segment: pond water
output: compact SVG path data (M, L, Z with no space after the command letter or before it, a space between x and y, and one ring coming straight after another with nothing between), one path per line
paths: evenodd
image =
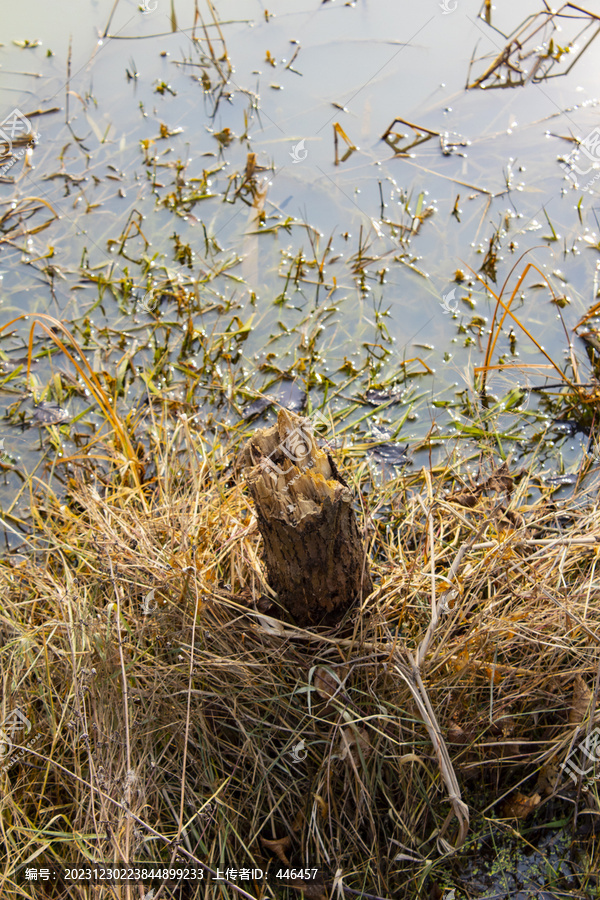
M558 426L551 394L516 389L562 384L558 367L583 384L593 377L584 343L571 330L597 299L599 246L594 139L597 117L596 21L578 13L545 22L535 16L546 8L540 0L490 6L477 0L359 0L355 2L208 0L82 0L77 4L33 2L3 9L1 127L6 134L26 133L16 109L37 135L34 149L6 144L0 179L0 252L2 324L29 313L2 333L4 476L1 499L9 523L23 514L21 494L46 444L63 460L76 455L104 421L73 366L36 325L31 395L23 363L33 317L48 314L68 326L124 419L149 398L168 402L173 414L191 402L198 410L198 427L205 435L243 420L244 411L265 388L276 394L289 379L340 423L341 434L358 433L408 446L414 463L444 457L454 447L467 456L483 438L549 472L577 471L588 443L588 435ZM473 391L475 369L484 365L495 303L476 271L497 292L515 267L502 297L507 301L527 263L536 265L527 272L488 361L499 367L488 374L489 411ZM525 58L483 76L518 28ZM516 82L520 66L525 84L502 88L507 73ZM577 160L569 155L589 135ZM273 420L272 408L255 423ZM600 15L600 1L585 7Z

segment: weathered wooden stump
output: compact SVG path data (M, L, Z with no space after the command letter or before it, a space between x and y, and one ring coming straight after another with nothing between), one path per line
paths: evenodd
M354 602L368 595L373 590L368 564L352 506L352 493L338 472L331 456L319 449L315 441L310 420L280 409L276 426L257 431L244 447L241 463L248 468L246 478L255 504L259 529L264 541L268 583L278 595L279 602L298 625L334 624Z

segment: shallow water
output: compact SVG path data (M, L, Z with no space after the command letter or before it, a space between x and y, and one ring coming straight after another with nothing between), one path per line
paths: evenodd
M576 885L570 854L571 837L561 830L553 830L542 836L537 845L525 850L515 838L499 833L489 839L489 846L479 841L475 858L466 865L463 876L465 888L476 893L480 900L558 900L562 896L567 896ZM554 885L554 891L545 889L550 884Z
M216 7L232 71L223 89L215 90L219 71L226 71L225 49L206 5L199 4L216 58L215 62L191 0L152 0L150 14L127 0L56 5L39 1L3 10L1 55L3 115L59 107L58 113L30 118L39 138L27 170L19 159L0 183L3 214L11 201L35 196L45 202L27 222L42 225L53 208L59 218L35 235L20 237L15 216L0 251L2 321L22 313L47 313L88 331L90 362L113 375L128 353L138 376L151 366L156 350L143 344L151 319L134 299L166 279L188 285L206 271L194 327L220 330L235 316L250 326L239 358L226 370L218 366L195 398L200 408L214 403L215 372L220 393L242 408L252 395L236 393L241 384L257 393L273 376L273 368L292 377L312 338L311 406L322 404L325 381L342 384L345 359L360 367L370 355L370 368L332 407L333 411L393 378L404 380L403 361L411 359L404 397L368 420L391 435L405 419L397 440L415 449L430 432L441 448L474 446L461 392L472 389L474 367L482 365L494 306L468 270L479 270L492 237L498 233L498 286L521 255L539 267L568 302L560 311L532 269L514 312L559 365L565 365L568 333L596 298L599 230L595 208L599 181L583 192L573 186L558 162L574 148L569 135L584 137L596 127L596 43L565 74L562 62L552 72L561 76L507 90L465 90L471 57L499 53L509 32L542 7L539 1L504 5L492 12L492 27L479 17L480 2L438 1L276 2L268 6L249 0L221 0ZM500 424L510 436L503 449L536 454L535 465L554 474L564 463L576 470L587 441L585 434L561 435L541 413L535 418L539 395L526 393L529 418L518 415L526 403L504 412ZM499 401L517 386L543 386L557 374L516 324L512 356L507 327L493 358L513 366L490 375L490 389ZM256 154L269 233L257 234L255 210L236 196L250 151ZM398 157L381 138L396 117L441 134ZM39 428L6 428L5 451L29 472L38 461ZM163 298L157 312L173 363L181 350L180 319L173 299ZM140 378L126 377L122 414L140 403L146 391ZM22 322L2 347L11 357L26 355L27 328ZM358 148L335 166L334 122ZM135 287L133 296L92 283L85 272L115 281L130 277ZM74 371L59 355L35 370L41 388L55 370ZM176 399L184 395L184 379L172 368L168 382L152 385ZM582 381L590 376L582 341L572 342ZM6 411L18 402L29 418L31 399L5 394ZM303 251L305 269L297 284L285 281ZM10 470L2 497L8 502L20 483ZM228 305L224 319L201 311L215 301ZM69 398L70 417L86 408L84 398ZM177 260L175 236L193 255ZM220 418L234 424L240 416L232 406ZM75 449L62 429L63 456ZM452 282L457 268L465 272L465 283ZM241 176L222 202L233 173ZM14 41L42 42L38 47L15 46ZM340 157L347 146L338 132ZM481 74L490 60L471 69ZM574 24L565 20L565 40ZM257 371L266 360L272 371Z

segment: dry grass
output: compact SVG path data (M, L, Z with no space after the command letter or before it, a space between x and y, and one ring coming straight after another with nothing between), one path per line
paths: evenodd
M246 867L274 871L284 862L321 867L325 886L313 896L425 897L464 836L466 817L450 820L453 771L477 832L492 817L511 830L527 814L543 817L545 804L599 810L595 787L576 793L557 765L600 719L596 711L600 624L596 570L600 533L596 483L567 503L559 503L528 474L495 469L490 458L481 458L478 486L468 486L449 470L417 473L375 486L366 462L337 453L361 500L360 521L366 530L376 591L337 631L304 631L277 621L264 580L259 537L246 488L231 462L236 446L209 450L184 416L169 439L158 422L155 456L145 460L141 487L114 477L95 481L81 469L61 502L50 491L35 498L34 554L2 563L2 677L7 689L3 719L17 707L33 724L23 755L2 772L2 896L59 897L76 895L64 886L25 885L15 870L42 849L34 864L54 867L89 859L112 862L173 859L175 851L214 870ZM204 884L173 895L165 886L156 897L235 897L234 886L218 887L208 876ZM249 897L300 896L295 888L274 887L236 881ZM79 886L77 897L140 897L132 888ZM589 845L589 872L597 871L597 848ZM453 811L464 809L456 794Z

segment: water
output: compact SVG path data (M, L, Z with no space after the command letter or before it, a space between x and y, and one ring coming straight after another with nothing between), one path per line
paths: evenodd
M187 393L178 363L202 364L201 345L182 355L181 310L171 288L159 303L156 337L153 318L134 301L151 288L177 283L200 294L192 326L205 333L247 326L244 341L201 380L194 395L200 408L228 399L223 420L233 424L248 401L280 372L309 384L312 406L322 403L325 384L341 385L349 365L365 371L343 396L357 399L391 381L405 381L404 361L409 359L405 399L377 414L372 423L390 434L404 420L398 440L416 449L429 434L443 453L457 443L465 452L472 444L463 402L485 353L494 305L474 275L497 234L498 288L516 263L506 297L528 261L549 277L567 305L554 305L538 271L530 270L512 310L557 364L564 367L570 330L596 299L599 228L596 218L597 181L585 193L573 187L558 161L575 147L567 138L592 133L597 119L595 44L563 75L509 90L464 90L472 57L501 52L506 34L542 8L539 2L508 4L492 12L492 27L479 17L480 2L429 2L307 2L220 2L214 7L222 28L215 28L208 4L198 6L208 31L195 19L192 0L154 0L150 14L133 2L82 2L74 9L52 4L13 5L3 12L2 115L60 107L58 112L30 119L40 136L28 169L21 159L4 175L17 183L0 183L4 236L0 251L2 320L42 312L72 323L91 363L110 380L125 365L119 408L124 415L145 396L141 374L152 366L161 340L173 367L150 387L177 400ZM504 449L537 454L536 465L554 473L562 464L577 469L587 438L557 435L534 394L525 394L531 416L519 417L523 404L505 413L500 423L512 437ZM489 387L498 401L515 389L558 381L550 363L515 323L510 337L508 323L492 357L512 367L490 373ZM4 383L7 418L5 449L29 473L39 459L40 428L15 428L21 411L27 423L34 409L22 377ZM399 157L382 137L396 117L442 135L416 145ZM244 181L249 152L254 154L264 220L260 230ZM74 374L72 365L58 354L37 366L38 399L56 370ZM1 346L10 356L26 356L29 323L17 323ZM335 166L334 129L336 123L357 149ZM90 406L90 398L77 393L62 398L72 417ZM582 341L572 340L584 382L591 373ZM8 503L21 482L9 470L2 498ZM63 427L61 451L65 457L77 450ZM89 433L101 424L92 406L84 418ZM338 157L349 148L338 128ZM490 61L472 65L472 80ZM331 401L333 410L349 405L341 398ZM565 42L575 26L564 20ZM411 126L397 124L395 130L412 135Z
M542 833L534 846L529 844L527 850L523 850L523 842L508 834L499 831L478 842L474 858L467 863L463 877L470 891L476 891L480 900L558 900L569 895L576 886L573 863L570 857L571 838L564 830L553 829ZM548 889L551 884L555 890Z

